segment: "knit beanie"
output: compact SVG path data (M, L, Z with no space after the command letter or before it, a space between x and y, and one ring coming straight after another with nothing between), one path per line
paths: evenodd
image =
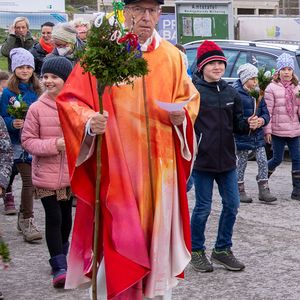
M20 47L21 48L14 48L10 51L9 56L11 60L11 71L14 72L17 67L20 67L25 65L28 66L33 67L31 68L35 69L34 57L33 56L29 51L25 49Z
M288 67L293 69L294 71L294 62L293 58L290 54L286 53L282 53L277 59L277 71L279 71L283 68Z
M255 77L256 79L258 75L258 69L253 65L249 63L247 63L242 65L238 68L237 73L238 75L242 84L244 85L248 80Z
M55 75L66 81L71 72L73 68L73 66L71 62L66 58L61 56L52 56L54 57L47 58L44 62L41 69L41 73L42 77L45 73L50 73Z
M63 41L67 43L70 43L74 45L76 43L76 39L77 33L75 29L70 24L66 23L59 23L53 27L52 36L53 39L57 39Z
M226 58L221 48L214 42L209 40L205 40L198 48L197 53L197 62L198 70L201 72L206 64L213 61L223 61L225 64L225 68L227 64L227 62Z

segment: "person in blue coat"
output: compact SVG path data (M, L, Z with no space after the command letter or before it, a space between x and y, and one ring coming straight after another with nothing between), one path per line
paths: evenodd
M240 201L246 203L250 203L254 200L245 193L244 176L247 165L249 151L255 151L256 160L258 167L258 174L256 178L259 190L259 200L266 202L272 202L278 200L270 192L268 184L268 168L266 152L264 147L265 145L264 135L262 127L268 124L270 120L270 116L265 102L263 98L257 100L249 94L253 90L257 87L258 79L257 81L258 70L254 65L247 63L240 66L237 72L239 77L239 79L232 85L238 92L242 100L244 112L244 117L248 118L254 115L258 115L259 127L255 130L250 130L248 134L235 134L235 140L237 152L237 162L238 182L240 197Z
M31 158L27 152L22 147L20 138L24 122L25 115L16 115L15 110L25 102L28 108L32 103L36 101L41 92L41 87L38 79L34 73L35 64L33 55L24 48L13 48L10 52L12 74L9 79L7 87L3 91L1 98L1 115L4 120L11 139L14 157L14 162L13 171L4 198L4 204L10 206L10 208L14 207L14 197L12 193L12 185L15 175L19 172L21 176L22 182L21 200L17 226L18 230L22 233L25 241L30 242L41 239L42 237L41 233L37 228L34 222L33 201L33 189L31 175Z

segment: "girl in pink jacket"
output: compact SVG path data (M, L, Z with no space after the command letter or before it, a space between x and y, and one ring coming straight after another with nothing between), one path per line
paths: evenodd
M57 56L46 59L41 70L42 80L45 90L36 102L31 105L27 114L22 134L22 146L33 156L32 163L32 181L35 188L35 197L41 199L45 211L46 221L46 240L50 256L50 264L52 268L53 282L53 287L63 287L65 282L67 266L66 256L68 251L69 243L69 237L72 225L72 202L70 199L70 188L69 175L65 147L65 143L59 119L56 103L56 97L63 87L66 80L72 69L72 64L65 58Z
M269 177L281 163L283 158L285 144L288 146L292 162L292 174L293 190L291 196L292 199L300 200L300 125L299 120L300 112L299 83L294 73L294 61L292 56L286 53L284 53L277 58L277 71L272 82L267 87L265 91L265 99L270 115L270 123L264 128L265 138L267 143L272 143L273 153L273 157L268 162Z

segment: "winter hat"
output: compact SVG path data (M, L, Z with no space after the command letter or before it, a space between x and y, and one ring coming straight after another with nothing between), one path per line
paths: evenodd
M237 73L238 75L242 84L244 84L250 79L258 76L258 69L253 65L249 63L247 63L242 65L238 68Z
M76 39L77 33L75 29L70 24L66 23L59 23L53 27L52 36L53 39L57 39L63 41L67 43L75 44L76 43Z
M282 53L277 59L277 71L279 71L283 68L288 67L292 68L294 71L294 62L293 58L290 54L286 53Z
M26 65L32 67L34 70L35 68L34 58L33 56L29 51L25 49L20 47L21 48L14 48L10 51L9 55L11 60L11 71L14 72L17 67L20 67Z
M45 73L50 73L55 75L66 81L71 72L73 68L73 66L71 62L66 58L61 56L52 56L54 57L47 58L44 62L41 69L41 73L42 77Z
M197 62L198 70L201 72L204 66L208 63L212 61L223 61L225 64L225 68L227 64L227 62L226 58L222 50L215 42L207 40L205 40L199 47L197 51Z

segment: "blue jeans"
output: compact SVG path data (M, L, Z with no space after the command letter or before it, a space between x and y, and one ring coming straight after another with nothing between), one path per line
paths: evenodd
M283 159L284 155L284 148L286 144L287 144L290 154L292 162L292 172L299 171L300 171L300 137L288 138L290 137L281 137L272 135L272 141L273 155L272 159L268 161L268 167L269 171L273 171L277 168L276 167L280 165Z
M192 215L191 222L192 244L192 251L203 250L205 249L205 229L207 220L211 212L213 189L214 180L217 182L220 195L221 195L223 208L220 217L219 222L217 239L215 245L215 249L222 250L220 249L232 248L232 241L233 227L235 223L240 201L238 189L237 176L236 169L221 173L208 172L193 170L193 175L196 197L196 203Z

